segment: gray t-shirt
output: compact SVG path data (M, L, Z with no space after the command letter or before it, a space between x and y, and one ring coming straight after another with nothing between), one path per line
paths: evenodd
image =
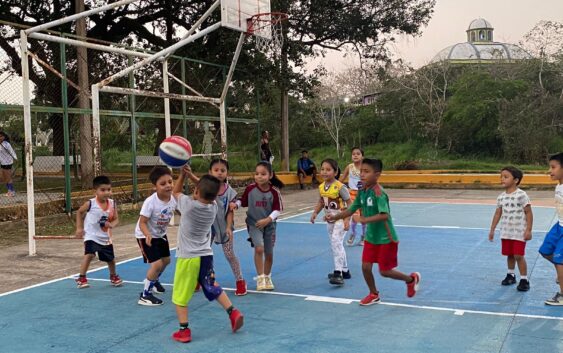
M259 188L257 184L253 183L246 188L244 193L240 200L242 207L248 207L246 223L253 226L257 221L267 217L275 210L279 211L283 210L281 195L280 191L276 188L270 185L267 190L264 191Z
M216 217L217 211L217 204L214 200L211 204L206 204L196 200L191 196L181 195L177 202L177 209L181 214L178 235L176 256L182 258L191 258L210 255L214 254L211 248L211 227Z
M228 241L228 236L226 236L226 232L227 228L226 219L230 202L236 202L237 193L231 186L227 185L227 188L224 193L217 196L216 201L218 206L218 210L216 218L212 229L215 243L221 244Z

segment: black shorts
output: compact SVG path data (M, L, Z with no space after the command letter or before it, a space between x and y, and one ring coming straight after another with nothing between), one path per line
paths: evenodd
M11 164L9 165L0 165L0 169L11 170L13 165Z
M304 170L305 174L305 175L310 176L312 175L315 169L313 166L312 168L311 168ZM300 174L304 174L300 171L299 170L297 174L299 175Z
M147 246L145 238L137 238L137 242L141 250L143 257L144 263L152 263L161 259L165 257L170 257L170 252L168 240L166 235L162 238L152 238L151 242L151 246Z
M85 251L85 255L90 254L97 254L100 261L106 262L110 262L114 260L114 252L112 244L108 245L101 245L92 240L88 240L84 242Z

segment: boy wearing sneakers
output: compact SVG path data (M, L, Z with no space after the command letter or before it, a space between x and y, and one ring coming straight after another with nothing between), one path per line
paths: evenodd
M110 274L110 281L113 286L121 286L123 282L116 273L116 268L114 252L111 237L111 231L118 223L118 215L114 200L110 199L111 193L111 180L106 176L98 176L93 179L93 185L95 192L95 197L87 201L78 209L76 219L76 236L80 237L84 237L84 244L85 252L80 267L80 272L79 276L75 281L78 288L85 288L89 286L86 276L90 263L97 253L100 261L107 262Z
M549 162L549 173L552 180L558 181L555 191L555 197L556 209L558 216L558 220L547 234L539 250L541 255L554 264L556 270L559 286L559 290L554 297L545 301L545 305L563 306L563 153L559 153L550 157Z
M135 232L135 236L143 257L144 262L150 265L144 281L144 288L138 300L138 304L148 306L153 306L162 305L163 301L152 294L154 293L158 294L166 292L159 280L160 276L170 262L170 254L169 243L167 237L167 229L176 208L176 199L172 196L173 184L173 179L170 169L164 166L156 166L149 175L149 179L155 188L155 192L144 201L136 227Z
M503 285L511 285L516 283L515 270L515 266L517 263L521 277L517 289L519 291L528 291L530 287L527 275L527 264L524 256L525 252L526 242L532 239L532 230L533 218L530 201L527 194L518 187L523 177L523 172L514 167L509 167L501 169L501 183L506 190L497 199L497 208L494 215L489 235L489 241L493 242L496 225L500 222L501 224L500 235L502 243L502 255L507 256L507 260L508 272L505 278L501 283Z
M396 270L398 264L397 257L399 241L392 222L390 212L388 196L378 182L382 169L382 160L364 158L361 165L360 177L364 187L359 192L352 205L344 211L334 215L326 215L327 221L333 221L352 216L361 207L361 216L356 216L358 223L367 224L366 234L362 256L362 271L370 293L360 301L360 305L368 305L375 304L380 302L379 292L377 291L372 269L374 263L378 263L380 274L384 277L405 281L407 288L407 297L413 297L417 293L421 277L419 272L414 272L409 275Z
M188 304L198 284L209 301L216 300L226 311L230 318L232 331L235 332L243 326L243 315L232 304L227 295L215 280L215 275L213 267L213 260L211 228L215 220L218 206L215 200L220 189L221 183L217 178L209 175L203 175L197 184L192 197L182 194L182 188L186 177L191 170L185 165L174 187L173 194L177 201L177 208L181 215L179 227L176 255L177 257L172 300L176 307L176 312L180 327L172 336L174 340L184 343L191 342L191 331L188 326Z

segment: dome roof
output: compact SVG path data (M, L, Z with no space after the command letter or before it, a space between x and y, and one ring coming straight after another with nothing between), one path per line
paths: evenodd
M506 61L510 61L533 58L530 54L523 49L516 45L496 42L486 43L472 43L467 42L463 43L459 43L448 47L440 51L430 62L437 62L446 60L454 62L462 62L473 61L477 62L482 61L496 61L501 60Z
M480 18L473 20L470 24L467 30L480 29L493 29L493 27L490 22L482 18Z

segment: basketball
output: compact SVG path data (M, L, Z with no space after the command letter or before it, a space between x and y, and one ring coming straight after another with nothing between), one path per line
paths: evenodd
M192 149L191 145L189 141L183 137L174 135L163 140L159 147L159 156L163 163L172 168L179 168L183 166L188 162L191 157L192 153Z

